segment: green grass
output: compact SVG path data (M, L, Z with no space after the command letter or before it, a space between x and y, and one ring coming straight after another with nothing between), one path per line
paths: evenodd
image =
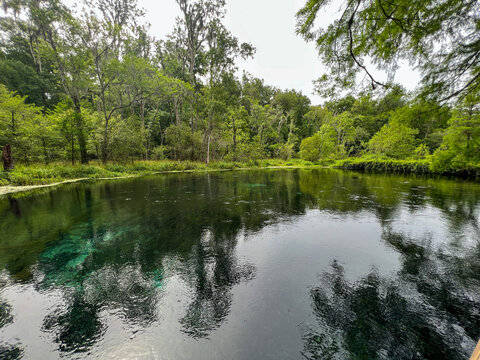
M110 163L105 164L97 163L92 163L88 165L69 165L60 163L47 165L36 164L27 166L25 165L17 165L13 171L7 172L0 172L0 186L9 185L19 186L32 185L45 185L73 179L87 178L91 179L149 175L153 174L177 171L200 171L233 170L243 168L293 167L300 167L315 166L310 162L297 159L293 159L286 161L278 159L268 159L266 160L252 160L246 163L234 162L212 162L207 165L201 162L183 161L136 161L128 164Z
M412 159L402 160L386 158L370 157L361 157L357 158L350 158L335 161L331 167L356 171L360 171L384 173L402 173L425 174L431 174L452 175L464 177L480 177L480 164L475 165L453 166L438 168L434 163L432 157L425 159Z
M430 166L430 162L427 160L400 160L392 159L370 158L349 158L347 159L339 160L334 163L332 167L358 171L382 172L385 173L407 173L424 174L431 173Z
M112 163L104 164L93 162L88 165L69 165L60 163L47 165L17 165L12 172L0 172L0 186L11 185L17 186L24 185L42 185L55 183L67 180L86 178L90 179L140 176L177 171L181 172L190 171L207 171L230 170L250 168L293 167L313 167L318 166L338 168L349 170L384 173L444 174L468 177L480 176L480 165L471 165L464 167L453 167L441 169L435 168L431 159L415 160L400 160L367 156L358 158L350 158L339 160L332 160L324 159L313 163L305 160L297 159L284 160L276 159L251 160L247 162L212 162L207 165L201 162L183 161L137 161L126 164Z

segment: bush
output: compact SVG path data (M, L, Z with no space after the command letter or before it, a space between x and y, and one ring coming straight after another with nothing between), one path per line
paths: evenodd
M159 161L157 160L162 160L166 159L166 155L167 147L163 145L161 145L156 147L155 147L152 151L151 155L153 159L154 160Z
M415 136L418 132L418 130L410 128L398 121L391 121L384 125L370 140L368 144L368 148L371 153L383 155L393 158L405 158L411 155L415 148Z
M107 171L113 172L116 173L122 173L126 171L126 167L125 165L117 164L107 164L106 167Z
M299 154L302 160L303 159L309 161L317 161L320 157L320 150L319 137L314 135L314 136L306 138L301 141L300 149L300 153Z
M283 144L277 144L272 146L273 152L274 150L275 157L277 157L284 160L287 160L291 158L294 152L294 144L292 143L285 143Z
M419 145L414 151L414 158L419 159L424 159L430 155L429 147L424 144Z

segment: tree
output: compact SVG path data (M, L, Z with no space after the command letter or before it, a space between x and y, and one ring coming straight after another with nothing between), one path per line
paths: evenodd
M301 159L309 161L317 161L320 157L320 148L319 137L315 135L314 136L305 138L301 141L300 150L299 154Z
M121 58L130 34L138 30L136 24L137 19L142 16L143 11L138 8L136 0L93 0L85 2L89 7L97 10L97 14L93 11L85 16L80 34L84 46L89 52L93 60L93 72L96 86L93 90L96 102L104 118L104 131L101 152L102 161L107 162L109 155L109 122L116 112L141 100L144 93L137 94L124 102L122 98L118 100L118 88L123 85L119 75L121 71Z
M418 100L397 109L388 115L391 117L396 119L411 128L417 129L418 133L417 137L422 141L425 141L434 146L431 140L432 134L437 130L446 128L448 120L451 116L450 109L447 107L440 107L437 103Z
M368 144L368 148L370 152L377 154L385 155L394 158L405 158L411 156L415 148L415 137L418 133L418 130L410 128L397 120L393 119L382 127L380 131L371 138Z
M329 110L324 107L320 106L311 106L309 111L305 114L303 120L304 126L305 136L310 136L317 132L323 124L328 123L331 119L333 115Z
M310 161L316 161L322 158L327 159L336 157L337 143L336 145L337 138L337 134L333 126L329 124L325 124L321 126L319 131L311 137L303 139L300 146L300 157L305 160Z
M310 99L301 93L294 90L288 90L286 91L278 91L274 96L273 105L276 110L278 118L278 128L279 142L282 143L286 140L291 142L294 131L302 138L308 134L308 124L305 124L304 120L304 115L309 111L310 103Z
M55 76L52 62L44 56L45 46L45 41L47 34L47 30L58 12L57 1L40 1L14 0L3 2L6 17L0 18L0 30L2 37L0 44L0 82L7 86L8 90L15 91L22 96L28 96L26 102L51 108L58 100L59 86Z
M43 104L51 106L49 99L53 97L58 101L57 94L51 92L58 91L58 83L63 88L64 92L73 102L75 111L75 130L78 141L82 164L88 162L83 118L80 109L81 98L86 91L89 74L89 66L91 62L79 36L80 25L77 20L60 0L41 0L35 1L19 0L14 10L14 25L9 27L2 26L9 35L11 47L19 49L28 44L29 54L29 59L22 59L23 64L35 68L37 75L28 81L39 84L34 86L21 86L20 90L30 96L36 104ZM19 71L26 68L18 63L10 61L9 65ZM20 82L20 75L14 80L11 76L5 81L9 84ZM16 19L16 12L24 11L26 20ZM5 52L11 57L14 53L11 48ZM8 20L3 23L8 24Z
M336 133L336 148L336 157L339 158L347 155L351 152L347 147L348 143L353 145L356 139L357 132L354 126L354 120L352 114L348 112L345 112L337 116L333 117L329 123Z
M61 103L57 105L54 113L52 115L59 121L60 133L63 139L63 146L65 153L65 158L70 158L71 164L74 166L76 157L75 156L77 149L77 145L75 133L76 125L76 114L72 107L65 103Z
M26 97L22 97L14 93L7 90L5 86L0 84L0 143L7 154L4 154L4 157L13 158L12 153L21 158L27 163L32 155L33 144L31 137L32 122L40 115L40 109L33 105L25 103ZM6 170L12 167L12 160L8 160L6 164Z
M197 82L197 76L202 70L202 57L200 55L204 50L204 46L208 38L212 24L223 18L225 11L225 0L200 0L196 1L188 0L176 0L184 17L177 20L176 28L175 32L179 34L178 38L182 43L187 53L186 62L189 76L190 84L195 87Z
M324 29L315 29L315 22L321 10L331 2L323 0L308 0L305 5L297 14L297 32L309 41L315 40L321 59L330 69L330 74L319 79L319 89L322 94L331 95L339 90L338 86L343 89L353 87L357 82L357 75L362 73L366 81L373 88L388 85L379 81L372 73L368 65L369 59L378 69L385 70L391 80L401 60L407 60L422 72L422 94L428 97L445 101L480 90L480 69L478 62L480 55L480 35L479 26L480 2L453 0L446 1L426 0L415 1L399 0L393 2L385 0L364 0L342 1L340 7L340 17Z
M81 25L69 12L65 11L57 32L52 31L52 35L48 36L49 51L49 55L54 65L54 68L60 76L60 82L64 88L65 94L72 100L74 113L72 118L76 136L78 141L81 163L88 163L87 143L84 116L81 110L81 99L87 94L90 89L90 82L92 71L92 57L82 42L82 30Z
M218 21L212 21L208 30L206 60L208 65L209 83L207 102L207 113L206 140L207 144L206 159L207 165L210 161L210 149L214 118L221 120L226 108L235 104L240 97L239 95L240 85L232 75L236 69L235 64L236 58L240 57L244 59L253 56L255 50L251 44L245 43L239 44L237 39ZM234 161L236 157L236 142L234 133ZM218 94L216 102L214 99L216 92ZM235 125L232 129L235 130Z
M471 95L466 97L461 105L453 111L453 116L448 122L449 125L445 132L443 143L434 155L434 166L439 169L445 169L458 166L463 167L469 164L474 164L480 162L480 113L479 100L478 96Z

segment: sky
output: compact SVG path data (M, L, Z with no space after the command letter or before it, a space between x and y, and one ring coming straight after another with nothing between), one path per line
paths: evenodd
M307 43L295 33L295 13L305 4L306 0L226 0L227 6L227 14L224 22L227 28L242 42L250 42L256 49L255 57L246 61L239 61L238 65L240 75L244 70L256 77L263 78L266 84L282 89L293 89L298 90L311 99L313 104L319 104L323 100L317 95L313 94L313 81L329 70L322 65L313 43ZM173 29L176 17L181 15L175 0L138 0L139 5L146 10L146 22L150 24L150 32L156 39L164 39ZM402 84L409 90L413 90L418 82L419 76L407 66L401 65L395 80ZM328 25L338 13L342 0L333 0L329 8L320 14L319 25ZM371 70L381 80L385 79L383 75ZM75 2L72 0L66 0L67 5Z

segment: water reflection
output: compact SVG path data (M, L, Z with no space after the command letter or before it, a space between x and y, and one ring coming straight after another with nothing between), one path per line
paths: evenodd
M317 323L284 346L304 348L297 354L314 359L372 358L419 359L438 358L463 359L480 333L480 277L479 186L473 183L421 178L355 174L328 170L304 170L300 171L267 171L212 174L162 176L114 182L77 184L25 196L19 195L0 200L0 267L6 280L0 283L0 334L13 334L16 323L15 307L26 284L40 295L54 299L39 314L41 331L61 354L90 354L115 328L110 319L117 318L132 337L139 332L156 331L164 323L171 331L170 337L208 341L228 322L237 296L246 292L244 285L254 285L259 297L285 285L281 282L256 285L256 278L268 271L255 250L241 253L238 246L253 238L261 245L262 231L275 228L276 224L294 224L314 210L320 215L312 224L328 221L333 232L347 218L364 218L379 224L384 251L394 251L400 258L400 268L392 274L373 269L369 274L352 280L346 275L349 265L335 262L309 294ZM28 348L11 337L0 341L0 358L21 358ZM313 255L302 249L302 240L309 230L300 228L285 251L305 251L304 258ZM297 272L299 283L326 268L315 268L306 273ZM444 220L441 230L432 225L431 213ZM405 225L418 221L413 233L404 232ZM307 306L300 313L305 319L312 310ZM245 349L241 355L254 358L256 354ZM317 257L329 263L333 260L318 252ZM15 295L8 298L1 295L7 290ZM273 339L265 348L279 346ZM283 303L280 297L272 307Z
M447 249L435 249L429 238L415 239L386 229L381 238L401 255L401 269L392 277L383 275L374 269L366 276L354 282L346 280L344 266L334 260L330 271L323 273L320 285L311 290L312 306L318 321L318 327L310 330L304 336L305 346L303 355L310 359L341 359L345 358L366 359L468 359L480 334L480 281L478 264L480 243L465 254L449 253Z
M19 359L22 357L23 353L21 346L17 345L9 345L0 343L0 358L6 360L15 359ZM11 313L11 306L3 301L0 301L0 329L6 325L13 322L13 317Z

